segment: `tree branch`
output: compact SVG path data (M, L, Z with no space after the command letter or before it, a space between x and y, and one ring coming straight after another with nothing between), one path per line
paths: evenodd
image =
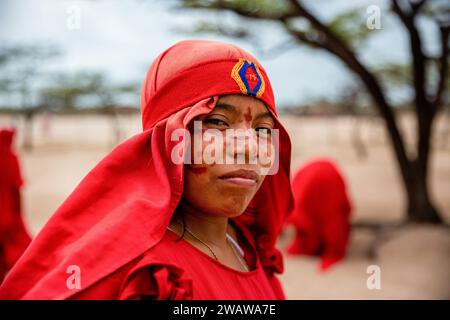
M421 8L427 1L428 0L420 0L422 1L412 2L411 5L413 13L411 14L415 15L419 12Z
M427 175L429 158L430 143L430 139L432 124L436 111L433 104L429 100L426 93L426 75L425 66L426 58L423 52L421 38L415 24L415 15L418 9L410 14L405 13L401 8L398 0L391 0L392 8L393 12L397 15L405 27L409 35L411 52L412 53L413 81L415 92L415 106L417 114L418 135L416 151L417 150L416 156L412 164L416 173L424 179ZM421 1L422 5L425 1Z
M392 0L392 9L402 22L409 34L411 51L412 52L413 68L413 82L416 95L415 104L419 117L423 119L431 111L431 115L433 114L433 110L431 110L426 95L426 87L425 89L426 79L425 64L426 58L423 53L421 39L415 24L415 20L414 19L416 11L409 15L404 12L401 8L398 0ZM416 4L419 9L425 2L425 1L421 1Z
M325 41L320 43L320 46L338 57L342 61L354 72L359 75L360 79L365 85L367 89L371 94L379 111L386 121L387 129L391 136L396 156L400 164L401 173L406 179L408 176L408 169L410 162L406 154L404 142L401 136L392 111L377 80L360 62L352 50L336 35L328 27L322 23L315 17L302 5L296 0L289 0L294 9L302 17L308 20L315 29L324 34ZM298 38L302 41L304 39Z
M294 43L293 43L292 39L285 41L275 46L265 50L259 50L259 54L264 57L266 58L270 58L275 57L286 52L288 50L290 50L295 48L298 46Z
M269 14L256 11L249 11L241 6L237 6L227 1L218 0L208 4L199 4L202 8L213 9L220 9L232 11L243 17L258 19L266 19L276 21L283 23L287 31L292 35L296 37L299 42L302 42L314 47L320 47L335 55L354 72L357 74L368 90L373 98L376 106L386 122L387 129L391 137L396 156L398 160L404 181L408 181L409 177L408 174L411 163L406 153L404 142L397 126L393 112L388 102L380 85L375 77L358 59L353 51L347 46L345 42L328 27L321 22L312 14L299 2L295 0L290 0L292 10L279 14ZM290 26L289 21L293 18L303 18L309 21L312 26L319 34L319 39L313 39L306 34Z
M282 22L285 28L288 32L291 35L307 45L313 48L324 48L327 44L316 39L314 39L305 32L303 32L294 28L287 20L282 21Z
M205 3L200 3L196 1L187 2L186 5L188 8L197 9L205 9L228 10L233 12L244 17L255 19L274 20L283 20L299 16L295 11L289 11L282 13L263 13L259 11L252 11L244 9L241 5L236 5L229 1L218 0L207 4Z
M437 89L433 103L433 107L437 112L441 104L441 99L445 89L445 85L447 81L449 65L449 60L450 50L449 46L450 30L450 25L440 27L441 51L441 55L439 59L439 64L440 68L439 73L439 81Z

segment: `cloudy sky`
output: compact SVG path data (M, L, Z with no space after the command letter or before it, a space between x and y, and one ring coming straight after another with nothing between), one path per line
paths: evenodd
M274 57L259 56L258 51L250 44L213 35L195 35L179 30L189 30L194 24L202 19L221 19L227 22L238 21L234 14L208 14L204 12L181 11L172 9L174 1L150 0L71 1L51 0L1 0L0 9L0 44L50 44L58 46L64 54L51 63L50 68L58 71L73 72L81 70L101 71L107 73L113 81L121 82L128 81L141 82L152 60L162 51L177 41L188 38L218 39L236 43L260 58L271 79L279 106L300 103L320 98L331 98L340 94L352 77L339 61L326 53L302 47L290 50ZM396 62L409 60L407 37L395 19L381 15L382 29L373 31L373 35L365 45L360 58L371 66L390 61ZM307 0L306 4L324 21L350 7L360 7L364 14L368 6L374 4L384 8L385 0ZM283 41L283 33L276 24L266 24L257 31L264 36L264 47L270 48ZM437 48L437 41L433 37L434 32L431 27L425 26L427 46L431 52ZM79 12L79 20L73 18ZM79 28L73 22L79 21Z

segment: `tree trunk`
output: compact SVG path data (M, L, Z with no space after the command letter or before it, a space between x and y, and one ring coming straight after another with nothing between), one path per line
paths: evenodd
M443 222L437 210L434 206L430 198L428 182L431 145L430 141L432 134L432 127L434 119L434 113L430 111L421 113L417 110L417 123L419 130L417 130L418 134L417 155L415 161L410 161L407 167L403 178L406 186L407 200L407 221L413 222L436 223L441 223Z
M407 198L407 220L411 222L430 223L434 223L438 224L442 223L442 220L430 199L428 189L426 177L418 175L415 166L411 166L409 170L410 177L406 183Z
M435 112L431 105L427 105L423 110L417 109L418 140L417 149L417 155L416 160L411 162L410 171L410 177L408 182L411 186L407 187L408 201L408 207L407 216L409 221L417 222L442 223L442 220L432 202L430 198L428 184L430 155L431 149L431 141L433 124L435 117Z

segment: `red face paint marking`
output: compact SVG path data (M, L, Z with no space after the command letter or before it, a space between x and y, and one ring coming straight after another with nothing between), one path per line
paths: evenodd
M244 115L244 117L247 122L251 122L252 118L252 115L250 107L249 108L248 106L247 111Z
M206 173L207 169L206 167L201 167L187 166L187 167L192 173L200 175L201 174L202 174Z

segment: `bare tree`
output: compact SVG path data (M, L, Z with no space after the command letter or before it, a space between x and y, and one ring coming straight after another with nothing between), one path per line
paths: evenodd
M450 25L448 18L448 2L437 0L389 0L391 12L398 18L409 38L411 61L410 68L414 94L413 103L417 124L416 155L408 155L403 137L396 122L393 106L388 100L386 90L374 72L359 59L356 49L355 43L365 38L370 30L364 25L355 25L357 14L353 11L348 12L327 23L323 22L304 5L305 1L295 0L273 1L262 0L258 1L224 0L186 0L179 2L183 8L217 10L234 12L244 20L278 22L291 38L279 47L275 47L271 52L284 51L288 48L300 44L305 44L313 48L324 50L339 59L347 68L353 72L365 87L372 99L379 113L383 117L397 161L407 196L407 221L437 223L441 224L442 220L430 198L428 185L430 150L430 141L434 120L441 107L448 76L449 43ZM417 20L420 15L426 16L438 25L440 42L440 54L436 57L426 57L423 43ZM229 36L237 36L254 41L256 35L249 33L249 28L236 26L229 28L221 26L214 28ZM428 65L431 60L436 62L438 73L435 87L430 85ZM203 24L202 29L215 29Z

